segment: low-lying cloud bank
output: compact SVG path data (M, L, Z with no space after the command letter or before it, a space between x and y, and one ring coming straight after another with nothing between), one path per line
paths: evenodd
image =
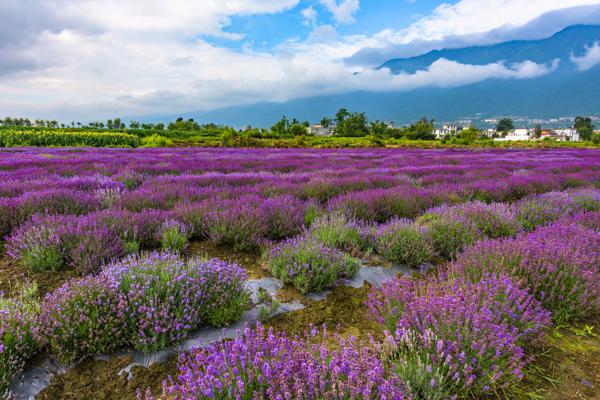
M385 30L372 35L339 35L339 25L353 23L360 8L359 0L320 0L321 12L330 12L337 25L320 25L316 2L306 3L300 0L209 0L198 2L183 0L108 0L100 2L92 0L5 0L0 3L0 107L6 114L50 118L85 120L130 115L177 113L268 101L283 101L308 96L359 91L406 91L422 87L451 87L474 83L489 79L527 79L549 74L557 68L558 62L539 64L529 61L510 66L500 61L486 65L469 65L443 59L416 73L393 75L388 69L377 70L344 62L359 50L399 44L416 45L422 41L441 43L459 35L484 35L494 29L505 29L509 20L516 25L526 23L547 11L569 6L585 6L598 1L584 0L532 0L524 6L522 0L462 0L451 6L446 4L402 31ZM298 15L314 32L305 39L291 38L267 51L244 47L238 51L211 43L208 37L218 37L222 40L239 40L244 36L236 33L230 25L233 17L286 12L298 9ZM597 46L592 46L584 56L573 57L572 61L583 71L597 63ZM488 17L481 19L482 9Z

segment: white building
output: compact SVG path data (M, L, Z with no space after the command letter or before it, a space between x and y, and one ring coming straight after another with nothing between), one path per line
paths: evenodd
M524 128L520 128L509 132L505 137L501 138L496 138L493 140L498 141L526 141L530 140L530 133L528 129Z
M310 133L316 136L332 136L335 130L335 126L332 125L328 127L324 127L321 125L314 125L310 127Z
M578 141L580 140L579 133L576 129L568 128L570 129L559 129L555 130L555 131L557 135L557 140L562 141Z
M447 136L453 136L464 129L463 127L457 125L445 124L442 127L434 130L434 133L437 139L441 139Z

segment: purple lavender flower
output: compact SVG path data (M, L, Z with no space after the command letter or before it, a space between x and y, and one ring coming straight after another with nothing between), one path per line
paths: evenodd
M411 397L406 395L402 384L396 376L387 374L385 366L378 356L378 346L373 342L364 344L352 337L345 339L315 330L306 333L307 338L291 337L269 331L258 325L256 329L246 328L235 340L219 342L179 358L179 375L164 383L164 398L188 399L235 398L261 399L268 398L310 399L315 398L331 399L382 400L400 400Z
M201 325L221 326L237 321L245 311L248 303L248 295L243 284L247 276L243 269L236 265L214 259L206 260L195 258L185 261L175 255L167 253L152 253L141 256L131 256L107 267L103 273L109 280L112 288L122 295L126 304L125 318L131 336L130 341L136 348L146 351L155 351L182 340L189 331Z
M484 276L476 284L464 279L449 279L448 275L442 274L439 278L417 279L400 278L372 291L367 303L375 319L388 328L386 341L393 369L411 392L417 394L419 398L444 399L454 396L465 397L481 397L487 391L485 387L505 387L521 380L521 370L530 359L524 349L540 337L544 327L550 325L550 314L525 290L521 289L507 276Z

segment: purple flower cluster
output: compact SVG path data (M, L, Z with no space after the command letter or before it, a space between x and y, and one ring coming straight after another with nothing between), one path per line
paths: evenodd
M484 237L493 239L503 237L510 237L515 235L520 232L522 228L516 217L515 213L511 207L502 203L496 203L488 204L477 201L473 201L465 203L451 206L445 205L440 206L427 211L421 218L426 221L431 219L444 218L463 220L475 226Z
M424 263L431 261L434 255L434 249L427 235L427 231L425 227L415 224L409 220L393 220L388 223L377 228L376 236L375 249L377 252L390 261L411 267L417 267Z
M465 250L451 267L454 274L465 276L474 281L488 274L507 274L512 276L532 293L548 310L552 311L554 320L558 322L572 321L585 318L600 312L600 282L597 277L600 272L600 236L597 232L578 225L566 223L558 223L512 239L481 242Z
M430 191L416 188L408 185L386 189L374 189L351 193L339 196L330 200L329 205L329 210L342 210L351 218L363 221L384 223L394 217L401 218L413 218L430 207L434 205L435 196Z
M283 242L271 248L267 255L267 261L273 276L285 283L290 283L302 293L312 291L319 292L332 286L341 279L354 277L360 266L360 261L334 248L330 248L313 238L301 236Z
M162 223L159 233L161 245L164 251L178 252L182 251L187 247L188 241L188 234L189 228L184 224L173 219L169 219Z
M4 238L36 214L51 215L65 214L74 215L92 214L97 218L108 218L110 228L138 239L124 238L126 249L155 249L161 246L157 233L165 219L175 219L190 228L189 235L194 239L207 239L241 250L254 249L265 239L280 240L297 235L312 218L317 206L332 211L344 211L349 218L370 223L382 223L394 218L414 218L434 205L460 203L474 199L514 202L528 195L596 184L599 165L594 153L585 150L519 151L493 150L484 152L436 150L280 150L204 149L197 151L186 149L159 150L81 149L76 152L66 149L3 149L0 167L0 237ZM590 205L597 204L597 195L585 194L578 203L578 208L588 210ZM159 222L152 219L161 213L169 214ZM490 231L499 228L492 224Z
M62 215L52 216L42 216L34 215L29 222L18 228L8 240L7 245L7 254L33 270L58 270L68 266L76 269L85 274L98 272L102 266L115 258L122 257L125 253L124 241L118 234L93 213L83 216Z
M164 384L164 399L344 399L367 400L400 400L408 398L400 381L393 375L388 375L374 344L364 345L352 337L345 339L315 330L306 333L306 338L290 337L268 330L259 325L254 329L247 328L235 340L219 342L180 357L177 376Z
M517 205L517 217L522 223L526 230L532 230L541 225L546 225L554 222L565 216L570 216L578 212L595 211L600 211L600 190L587 189L567 192L551 192L530 196L520 201Z
M222 326L238 320L246 310L249 297L243 285L247 277L243 269L236 265L214 259L206 260L195 258L185 261L174 255L167 253L151 253L140 257L131 256L106 268L103 274L110 282L110 286L123 297L126 305L124 318L131 336L129 340L136 348L146 351L155 351L182 340L188 332L201 325Z
M420 398L428 399L465 398L481 398L499 388L506 388L523 378L522 369L531 358L525 353L525 345L531 345L542 333L542 328L550 324L550 315L527 291L520 288L508 276L485 276L475 284L465 279L450 279L446 276L421 280L402 278L390 282L370 293L368 304L376 320L388 328L387 339L393 369L410 391Z
M52 293L47 295L42 305L39 320L41 331L53 354L61 361L67 363L90 356L106 354L118 349L127 343L127 327L125 298L111 287L110 282L104 275L98 275L70 281Z
M40 336L38 331L37 318L39 306L35 298L37 288L33 286L22 286L18 295L11 298L6 298L0 292L0 395L2 395L14 375L21 372L27 360L40 349Z
M314 220L304 235L308 238L312 239L328 247L355 254L367 249L370 246L367 229L369 228L365 225L357 223L350 219L340 212L325 214L318 217Z

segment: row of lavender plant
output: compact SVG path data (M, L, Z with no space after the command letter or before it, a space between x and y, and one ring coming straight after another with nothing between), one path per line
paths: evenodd
M600 288L597 277L600 273L600 219L597 211L564 218L552 225L543 226L530 233L524 232L514 237L483 241L468 247L438 274L420 280L399 278L371 292L368 304L379 322L387 328L388 340L397 351L390 362L406 386L417 398L430 399L458 397L482 398L491 394L511 397L511 391L523 377L524 369L536 354L536 344L547 326L586 320L600 314Z
M242 196L257 196L262 199L285 195L334 209L343 208L354 218L382 223L393 217L412 218L431 206L477 199L487 202L517 200L529 194L598 183L599 164L592 151L473 152L469 151L411 151L395 152L382 150L314 151L310 153L300 150L228 150L217 153L209 149L196 150L176 149L169 150L61 149L2 150L0 174L3 184L0 192L0 236L4 237L35 214L85 214L101 209L129 210L138 212L149 209L169 210L186 203L196 203L215 198L235 200Z
M38 304L31 293L0 301L0 394L14 375L22 369L26 361L38 350L47 346L52 354L63 362L68 363L91 356L105 354L129 346L145 352L157 351L184 339L190 331L200 326L224 326L239 320L248 307L249 295L244 285L247 278L245 271L234 263L193 258L186 261L171 253L150 253L142 256L131 256L110 265L99 274L70 281L52 293L47 294L42 303Z
M545 331L554 321L559 323L588 318L600 312L600 288L596 279L600 271L600 215L598 211L563 217L553 225L543 226L532 232L516 233L515 214L508 219L494 217L506 217L506 208L486 208L479 203L452 210L439 210L431 215L465 215L492 239L469 246L441 272L421 278L398 278L371 292L367 303L374 318L387 330L384 343L363 343L353 338L332 340L327 336L289 337L261 328L247 329L234 340L217 343L179 357L179 375L164 382L162 399L248 398L428 399L511 397L537 352ZM330 229L332 242L343 246L344 241L335 238L357 237L346 220L345 230ZM138 398L152 399L152 394L146 393Z

